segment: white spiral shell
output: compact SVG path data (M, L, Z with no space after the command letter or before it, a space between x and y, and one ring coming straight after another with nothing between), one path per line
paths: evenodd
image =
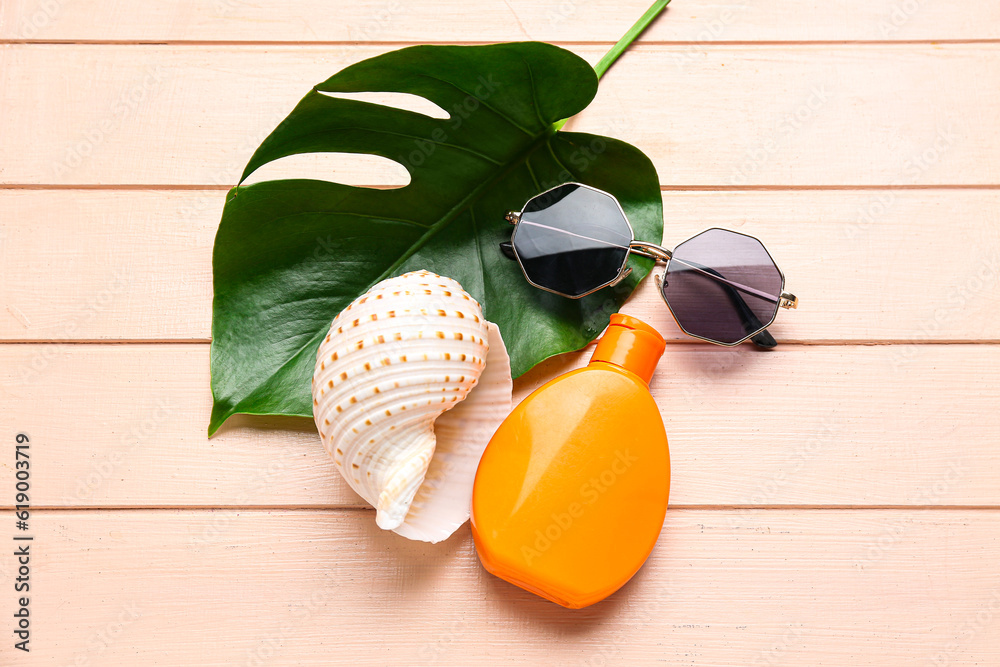
M447 537L468 518L475 471L485 445L511 408L510 364L496 326L484 320L480 306L456 281L423 270L381 281L334 318L329 334L320 345L313 380L313 414L322 440L350 487L376 508L376 524L411 538L435 542ZM442 419L435 434L435 422L448 410L450 419ZM472 391L475 399L462 403ZM489 360L490 372L483 376Z

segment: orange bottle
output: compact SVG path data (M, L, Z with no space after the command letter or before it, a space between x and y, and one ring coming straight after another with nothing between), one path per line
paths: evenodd
M665 346L663 338L650 326L634 318L615 313L588 366L559 376L532 393L508 416L488 444L477 471L472 502L472 531L480 560L489 572L565 607L582 608L602 600L620 588L637 572L655 545L663 522L669 494L669 453L662 418L647 386Z

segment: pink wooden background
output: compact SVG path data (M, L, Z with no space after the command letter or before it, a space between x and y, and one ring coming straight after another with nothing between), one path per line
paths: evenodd
M677 0L604 79L596 102L568 126L630 140L654 160L662 182L667 245L716 224L765 238L803 306L778 317L775 353L699 345L680 335L649 282L624 308L661 329L670 342L652 387L670 436L675 481L664 532L646 568L614 597L585 611L566 611L483 573L467 530L434 547L379 532L372 514L340 479L310 426L297 420L235 421L208 440L212 243L225 195L259 142L310 87L348 64L413 42L466 43L534 39L556 42L595 62L645 8L648 0L321 1L237 0L105 2L94 0L3 0L0 4L0 402L0 544L14 544L13 435L32 436L32 652L13 650L16 565L7 545L0 552L0 665L548 664L553 665L999 665L1000 650L1000 4L953 0ZM288 171L369 185L397 182L401 172L379 160L288 164ZM586 358L586 353L547 363L517 383L517 397Z

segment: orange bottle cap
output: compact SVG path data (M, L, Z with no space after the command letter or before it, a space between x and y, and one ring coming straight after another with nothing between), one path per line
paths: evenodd
M617 365L635 374L648 384L665 349L665 341L655 329L639 319L618 313L611 315L609 327L599 341L590 362L600 361Z

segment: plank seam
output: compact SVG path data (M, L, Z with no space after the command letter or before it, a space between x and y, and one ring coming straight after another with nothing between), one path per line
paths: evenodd
M1000 511L1000 505L988 504L952 505L860 505L838 504L799 504L777 505L678 504L668 506L667 511L704 511L721 512L744 511L874 511L958 512L971 511ZM190 511L197 512L232 511L259 512L284 511L311 512L375 512L373 507L355 505L173 505L149 506L32 506L32 513L49 512L137 512L143 511L158 512ZM13 510L13 506L0 506L0 510Z
M801 185L776 184L762 185L724 185L720 184L680 185L660 184L660 190L664 192L705 191L717 192L790 191L882 191L905 190L919 191L938 190L1000 190L1000 183L983 183L979 184L869 184ZM200 184L85 184L0 183L0 191L8 190L12 191L21 190L35 191L42 190L71 191L75 190L118 191L213 191L226 192L236 185ZM398 186L361 184L355 186L376 189L394 188Z
M979 345L983 346L1000 345L1000 339L869 339L792 339L782 338L779 342L783 346L820 347L854 347L935 345ZM0 339L0 345L115 346L159 345L211 345L211 339L174 339L164 338L162 339L19 339ZM676 346L685 345L697 346L701 349L709 349L705 343L698 343L683 339L667 339L667 344Z
M402 48L415 45L460 45L477 46L497 43L489 40L451 41L430 40L426 41L400 40L367 41L321 40L127 40L95 39L52 39L44 40L22 39L0 39L0 45L49 46L259 46L266 47L281 46L304 47L313 46L374 47L385 46ZM906 40L676 40L638 40L636 46L670 47L675 46L695 46L703 48L742 46L887 46L989 44L1000 44L1000 38L931 39L931 38ZM558 46L611 47L615 41L567 41L558 40L547 42Z

